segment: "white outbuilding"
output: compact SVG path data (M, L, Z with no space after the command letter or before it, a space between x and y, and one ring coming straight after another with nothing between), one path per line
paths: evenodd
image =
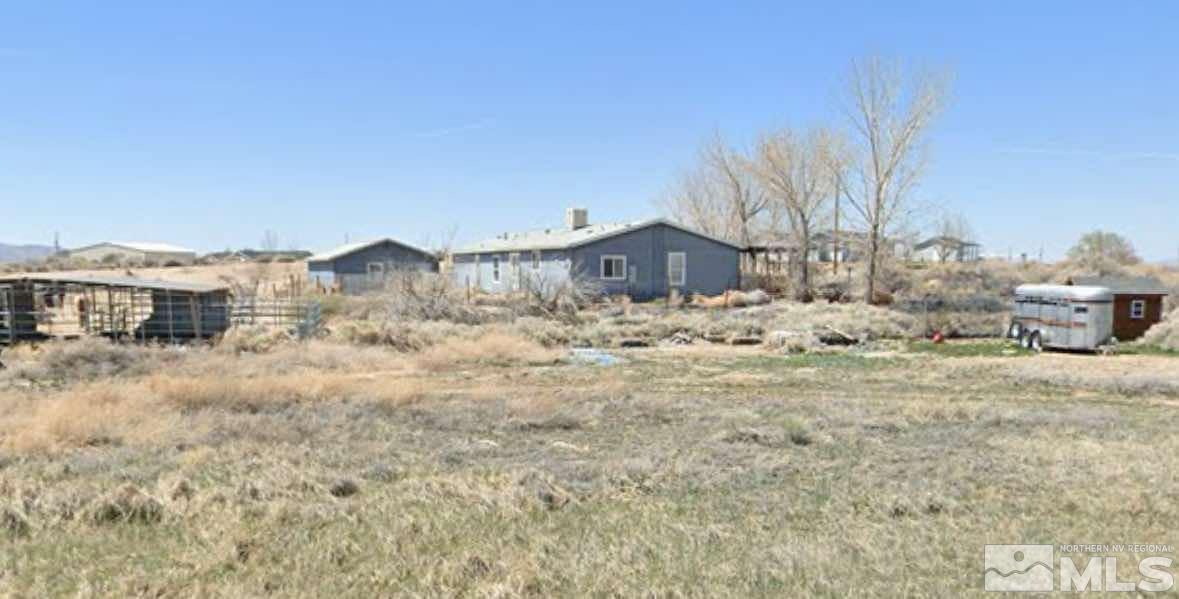
M69 251L70 257L84 259L96 262L117 262L152 263L160 265L189 265L195 262L197 254L194 250L164 243L126 242L103 242Z

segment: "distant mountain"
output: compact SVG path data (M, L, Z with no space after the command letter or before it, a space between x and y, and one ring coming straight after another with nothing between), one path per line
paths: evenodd
M34 245L11 245L0 243L0 263L18 263L45 258L53 254L54 249L50 246Z

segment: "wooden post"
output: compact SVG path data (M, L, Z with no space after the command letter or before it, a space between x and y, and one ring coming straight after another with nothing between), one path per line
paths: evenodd
M144 315L139 324L141 332L141 342L145 344L147 343L147 323L150 316ZM134 306L136 301L135 297L136 298L140 297L141 291L137 289L135 294L133 297L132 305Z
M113 292L113 288L107 286L107 299L108 303L107 308L107 313L108 323L112 339L118 339L115 330Z
M200 315L196 299L196 294L189 294L188 298L191 316L193 323L193 329L195 338L198 340L202 338L201 330Z
M168 325L169 341L171 345L175 345L174 324L174 311L172 301L171 290L165 290L165 299L167 303L168 311Z
M10 286L6 291L5 309L7 314L6 319L8 327L9 347L15 345L15 302L13 290Z

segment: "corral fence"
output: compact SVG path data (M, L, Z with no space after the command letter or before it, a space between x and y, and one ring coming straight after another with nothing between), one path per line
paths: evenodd
M216 337L236 325L257 325L289 329L304 337L312 336L319 327L321 312L318 302L299 299L279 299L235 298L225 290L181 289L156 286L131 286L22 282L0 285L0 345L10 345L23 341L38 341L96 336L129 341L179 343Z

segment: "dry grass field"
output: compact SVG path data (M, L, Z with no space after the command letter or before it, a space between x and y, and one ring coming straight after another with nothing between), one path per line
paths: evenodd
M1179 361L1170 355L1031 355L992 341L942 345L886 340L866 348L785 355L769 348L697 344L610 351L622 361L609 367L586 363L507 330L492 330L413 351L322 341L278 344L263 353L238 353L229 348L152 349L84 342L8 352L0 390L0 594L22 596L679 596L980 595L984 543L1177 542L1179 442L1172 429L1179 400Z

